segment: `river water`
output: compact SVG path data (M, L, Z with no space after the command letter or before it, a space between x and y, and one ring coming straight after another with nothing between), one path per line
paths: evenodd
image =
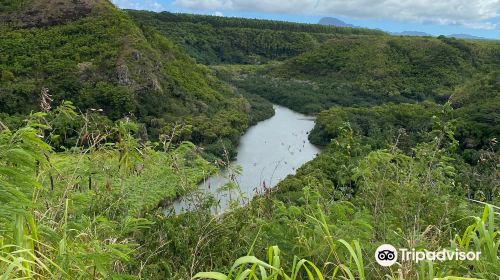
M219 205L212 210L216 213L223 212L231 203L245 204L255 195L273 187L288 175L294 174L299 167L312 159L319 153L319 149L308 141L308 135L314 126L314 118L295 112L282 106L274 105L275 115L269 119L261 122L252 127L241 137L237 152L237 158L229 167L208 178L199 185L199 191L173 202L175 213L181 213L193 208L196 204L200 195L212 194Z

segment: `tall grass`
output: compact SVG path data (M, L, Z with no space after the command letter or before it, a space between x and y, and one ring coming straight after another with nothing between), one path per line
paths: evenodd
M319 217L308 216L318 223L324 231L328 243L331 247L334 255L340 254L336 244L341 244L349 253L342 259L350 260L346 263L338 263L331 274L325 269L321 270L313 263L307 260L294 257L291 267L284 267L281 257L281 252L277 246L269 247L267 261L261 260L254 256L245 256L236 260L227 274L216 272L199 272L192 279L239 280L249 279L256 280L288 280L305 279L309 280L338 279L361 280L378 278L373 275L381 275L375 271L382 268L372 268L368 270L363 260L364 256L360 243L355 240L350 243L342 239L334 241L329 231L329 227L320 210ZM415 274L419 280L455 280L500 279L500 264L499 255L500 239L499 230L495 223L495 206L486 205L481 217L473 217L474 223L467 227L462 235L457 235L452 247L458 247L463 251L475 250L480 251L482 256L479 261L469 262L456 261L439 264L428 261L421 262L416 268ZM385 279L404 280L402 275L386 275Z
M40 139L37 128L43 126L39 124L33 124L15 132L3 131L0 136L0 222L4 221L4 225L11 225L10 229L0 230L0 239L2 239L0 250L0 271L1 279L32 278L48 270L37 249L40 243L37 227L33 214L31 197L35 189L41 188L41 184L37 181L36 176L38 170L45 160L44 153L50 151L50 146Z
M291 269L287 274L281 265L281 251L276 245L268 248L268 258L267 262L259 259L254 256L245 256L236 260L232 266L228 274L225 274L217 272L201 272L196 274L192 279L206 279L225 280L234 279L241 280L245 279L266 280L279 280L277 279L290 280L303 279L304 275L309 280L321 280L326 279L318 267L310 261L303 259L294 258Z
M134 123L118 122L110 132L93 136L93 132L83 128L76 143L83 143L60 153L55 153L47 142L57 138L48 136L53 132L48 116L52 114L67 115L69 123L76 114L73 107L66 103L54 111L33 114L27 121L27 126L12 132L5 126L0 127L0 280L8 279L130 279L137 275L134 265L139 262L134 256L142 256L138 250L154 255L136 243L153 223L144 217L157 208L163 199L172 199L194 187L207 172L215 169L196 152L192 143L181 143L177 148L166 153L156 151L151 143L141 143L136 139ZM116 137L116 143L107 143L107 137ZM92 139L85 143L82 135Z

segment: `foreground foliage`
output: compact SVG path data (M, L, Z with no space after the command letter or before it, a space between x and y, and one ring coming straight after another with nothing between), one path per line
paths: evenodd
M281 262L280 250L277 246L269 247L268 252L268 262L263 261L253 256L247 256L237 259L232 266L230 271L227 275L219 272L201 272L195 275L193 279L213 279L217 280L244 279L284 279L288 280L303 279L313 280L334 279L372 279L367 277L363 260L363 253L359 243L355 240L351 244L341 239L330 244L332 251L335 251L338 245L345 246L351 258L349 263L327 264L334 267L333 272L328 274L308 260L295 257L291 265L291 271L287 273ZM484 260L478 263L463 263L451 265L444 265L426 261L421 264L415 279L425 280L442 279L479 279L475 278L446 276L456 271L460 271L464 276L468 270L481 270L476 277L483 277L488 280L488 275L499 271L497 251L499 251L500 241L498 237L499 231L495 231L495 214L493 206L487 205L484 209L482 217L474 217L477 221L468 227L462 236L457 236L456 240L448 250L452 251L456 248L465 251L473 249L486 255ZM403 277L401 267L404 267L405 263L397 263L399 270L394 269L392 273L384 276L388 279L409 279ZM471 242L473 246L464 246L467 242ZM327 223L321 226L328 227ZM471 269L470 264L475 268Z
M275 190L256 198L246 207L235 207L222 216L214 216L210 209L215 201L202 197L196 209L183 215L167 216L156 210L159 205L168 206L174 198L195 188L197 182L215 170L202 158L194 145L187 143L148 144L138 141L136 124L124 121L114 124L107 133L87 146L56 153L46 141L57 138L58 128L54 116L62 112L78 116L66 105L47 112L34 114L27 121L26 126L16 131L5 129L0 133L0 179L1 185L0 230L0 266L3 278L88 279L184 279L191 278L240 279L260 277L264 279L379 279L386 276L395 279L430 279L452 275L488 279L493 279L500 274L498 263L499 237L495 207L487 205L481 218L476 216L482 205L466 199L470 192L464 173L468 166L456 152L460 143L454 138L452 122L444 121L447 107L415 144L411 148L411 155L400 149L397 142L385 149L374 150L345 123L340 126L331 144L315 159L281 182ZM467 261L436 263L401 263L391 269L379 267L371 256L380 243L390 243L397 247L436 250L442 249L479 250L483 255L480 261ZM492 191L490 203L498 204L497 180L482 182ZM493 166L497 166L500 159L496 156L487 160ZM196 273L215 269L221 273ZM477 200L489 199L474 195ZM264 250L269 245L277 246Z
M133 123L118 123L113 134L107 135L87 148L77 148L61 153L54 153L51 146L44 141L43 133L50 132L51 122L47 123L46 114L39 113L31 117L27 126L16 131L5 129L0 132L0 199L2 203L0 209L0 270L2 279L24 279L28 278L45 279L106 279L127 276L126 265L130 263L138 245L136 241L137 234L153 224L145 215L163 203L192 190L201 179L216 169L200 157L193 144L185 143L166 152L158 152L146 144L139 144L135 135L136 128ZM108 141L116 137L114 142Z

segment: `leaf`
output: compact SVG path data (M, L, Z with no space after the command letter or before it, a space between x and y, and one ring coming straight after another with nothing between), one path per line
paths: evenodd
M220 280L228 280L228 277L225 275L221 273L217 272L199 272L201 273L197 273L193 278L194 279L198 279L202 278Z

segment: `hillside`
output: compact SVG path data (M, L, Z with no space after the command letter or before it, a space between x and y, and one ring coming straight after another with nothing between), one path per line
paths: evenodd
M128 13L141 25L152 27L186 49L186 51L200 63L207 64L217 64L221 63L228 64L258 64L267 62L274 59L280 60L292 57L315 47L328 39L347 34L366 35L383 35L382 31L358 28L326 26L315 24L303 24L278 21L209 16L186 14L177 14L166 12L159 13L129 10Z
M316 48L280 63L275 63L257 70L248 67L245 75L236 74L232 80L234 84L250 92L258 94L276 103L284 105L304 113L317 113L334 105L349 106L362 106L379 105L386 102L414 102L428 99L441 103L445 102L456 87L460 86L468 80L474 79L492 71L500 66L500 44L492 42L472 42L441 37L435 38L376 36L344 36L330 40Z
M404 38L342 38L329 41L317 49L303 54L290 60L277 70L285 76L328 81L334 81L338 84L347 83L353 84L365 91L371 90L382 95L397 95L401 94L412 97L423 95L437 94L440 89L449 88L459 83L466 76L470 76L478 59L474 54L474 46L458 41L449 41L436 39Z
M88 0L66 1L61 6L57 0L45 1L34 0L10 5L0 15L2 19L12 19L4 24L0 33L0 111L4 123L14 125L17 121L11 116L18 114L24 115L38 108L40 91L46 87L52 96L54 108L64 100L71 101L83 112L91 109L102 109L105 116L113 121L126 116L146 125L141 134L153 139L165 132L167 123L179 121L193 127L189 138L199 144L214 144L221 138L230 140L229 146L233 145L248 124L249 103L240 95L234 92L212 75L210 70L197 64L181 49L173 44L170 40L147 28L140 29L128 15L104 0Z
M91 279L99 280L272 279L276 280L323 279L377 280L382 279L497 279L500 274L500 43L493 41L467 41L448 38L394 37L375 30L224 17L118 10L109 0L0 0L0 279ZM427 256L427 260L397 258L391 268L379 264L381 243ZM274 114L272 102L309 115L301 115L276 105L276 119L261 122ZM441 253L457 259L431 259ZM241 139L241 153L235 157L236 146ZM480 258L459 258L459 254L471 254Z

